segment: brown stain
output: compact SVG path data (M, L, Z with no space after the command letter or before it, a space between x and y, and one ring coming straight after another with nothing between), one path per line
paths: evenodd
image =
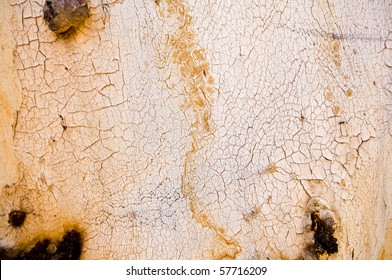
M336 23L335 9L335 5L333 1L327 0L328 1L323 1L318 4L321 13L323 16L319 19L326 22L324 27L327 32L322 36L320 44L322 51L322 56L320 59L327 62L329 65L331 62L334 68L341 68L342 66L341 46L340 41L342 37L340 33L339 34L340 30Z
M260 173L263 174L271 174L277 172L277 167L276 163L272 162L270 162L266 168Z
M381 260L392 260L392 219L390 219L389 222L387 230L386 229L385 240L383 246L380 253L379 258Z
M250 222L250 221L255 219L261 212L261 207L259 206L255 207L253 207L251 211L249 213L245 214L243 214L243 218L246 222Z
M236 241L229 237L221 238L223 237L218 235L215 239L214 245L212 249L211 250L212 259L219 260L234 260L241 249Z
M337 39L333 39L331 43L331 47L332 57L334 63L336 67L340 68L342 64L342 59L340 53L340 44L338 40Z
M328 101L332 101L334 97L333 93L330 91L326 91L325 93L325 97Z
M334 116L339 116L341 112L341 109L339 105L334 105L332 109Z
M352 89L347 89L346 92L345 91L347 97L351 97L353 94L353 93Z
M326 80L326 90L324 93L325 100L331 102L335 99L333 92L337 90L335 85L337 76L344 78L344 85L337 86L340 88L345 87L350 78L349 75L342 70L343 62L342 49L343 49L341 40L345 37L336 22L336 17L335 13L336 7L333 1L329 0L318 3L318 7L322 16L320 19L323 23L323 27L327 31L321 36L319 48L320 54L320 62L325 72L324 72ZM332 111L334 116L340 116L342 111L339 105L332 105Z
M194 187L196 183L193 179L194 175L193 172L194 156L203 142L203 139L211 133L211 127L210 123L214 89L213 88L214 79L211 73L211 68L206 56L206 50L198 45L195 40L195 36L192 26L193 18L189 15L188 10L182 0L162 0L154 3L159 4L157 8L157 12L160 17L166 19L174 18L177 24L176 33L170 35L167 45L171 50L170 57L173 65L177 66L180 76L180 80L183 96L185 96L185 108L192 110L194 117L189 134L192 140L191 145L185 156L183 172L181 180L181 190L183 195L187 198L193 219L204 228L209 229L214 232L216 241L211 253L211 257L215 259L234 259L242 250L238 242L226 234L224 229L216 225L207 209L203 203L198 197Z
M280 250L276 250L272 252L271 251L270 257L269 255L268 259L273 260L290 260L290 257L287 255L288 254Z
M303 123L305 122L305 117L301 112L300 118L300 122Z
M196 119L192 127L202 127L209 133L209 123L211 108L211 100L208 100L208 96L214 92L211 86L213 79L209 74L210 70L210 65L206 60L205 49L200 47L195 43L193 30L191 30L192 21L192 17L187 13L187 9L181 1L174 1L166 0L166 7L170 15L176 16L180 27L175 35L171 36L168 45L173 48L171 55L173 64L177 65L182 79L184 88L183 92L186 97L186 102L196 115ZM208 76L208 83L206 78Z
M337 40L333 40L335 41L332 41L332 48L334 53L335 53L339 52L340 48L340 44Z

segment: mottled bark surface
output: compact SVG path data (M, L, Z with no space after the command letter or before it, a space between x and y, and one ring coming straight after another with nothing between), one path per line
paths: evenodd
M318 258L341 259L373 259L388 256L388 224L391 217L392 190L392 153L391 4L386 1L291 1L226 1L138 0L133 1L89 0L90 17L69 37L61 38L49 30L43 19L43 0L11 0L1 2L1 59L0 72L5 78L0 83L0 164L5 167L0 170L0 246L14 252L33 250L38 242L59 242L67 232L80 231L83 242L81 257L87 259L213 259L228 258L247 259ZM10 211L22 211L26 213L23 223L17 227L8 222Z

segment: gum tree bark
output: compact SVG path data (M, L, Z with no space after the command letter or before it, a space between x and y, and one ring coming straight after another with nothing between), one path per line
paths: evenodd
M73 252L58 252L63 247L82 246L81 259L271 259L298 258L361 259L391 258L392 155L391 4L386 1L299 1L271 1L93 0L89 1L89 18L72 33L63 38L50 31L43 18L44 0L10 0L1 2L0 159L0 253L3 258L28 258L30 250L40 241L45 250L44 258L79 257Z

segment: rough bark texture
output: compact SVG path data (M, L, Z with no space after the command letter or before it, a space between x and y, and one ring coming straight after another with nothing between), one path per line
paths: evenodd
M392 153L391 4L386 1L299 1L230 1L135 0L131 1L89 0L90 17L70 36L62 39L49 30L43 19L43 0L10 0L1 2L0 97L0 250L3 257L24 256L44 243L45 259L62 253L57 251L68 232L76 232L82 241L81 257L87 259L254 259L310 258L359 259L390 258L391 220L392 186ZM12 210L27 213L22 221L9 219Z

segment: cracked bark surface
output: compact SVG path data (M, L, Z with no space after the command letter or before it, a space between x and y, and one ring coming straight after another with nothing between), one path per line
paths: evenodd
M390 258L389 245L392 195L392 101L391 56L392 40L391 5L385 1L361 1L354 7L350 1L225 1L139 0L131 1L89 0L90 17L68 38L59 38L46 27L42 11L44 1L28 0L8 0L1 4L1 58L0 73L5 77L0 83L0 164L5 167L0 169L0 247L16 250L32 249L36 240L60 240L65 233L77 227L83 239L81 257L85 259L292 259L299 258L362 259ZM314 245L313 213L317 213L318 228L328 227L326 240L337 240L338 252L316 256L308 248ZM24 223L14 228L9 222L10 211L25 211Z

